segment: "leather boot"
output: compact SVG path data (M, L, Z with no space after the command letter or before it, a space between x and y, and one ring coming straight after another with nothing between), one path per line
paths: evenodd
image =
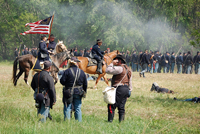
M52 117L50 113L48 113L48 117L51 121L52 119Z
M99 62L97 65L97 73L103 74L102 73L102 62Z
M112 113L108 112L108 122L112 122L114 118L114 112Z
M125 114L119 114L119 122L123 121L125 117Z

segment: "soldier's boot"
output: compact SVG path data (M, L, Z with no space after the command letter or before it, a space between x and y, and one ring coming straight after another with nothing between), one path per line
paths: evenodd
M109 110L108 115L108 122L112 122L114 118L114 112L111 113Z
M95 72L102 74L102 62L99 62L97 65L97 71Z
M52 117L49 112L48 117L51 121L52 119Z
M119 122L122 122L124 120L125 116L125 114L119 114Z

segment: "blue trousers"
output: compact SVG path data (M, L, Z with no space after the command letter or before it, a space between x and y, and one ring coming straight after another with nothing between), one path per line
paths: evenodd
M180 74L182 73L182 64L177 64L177 73Z
M39 117L41 122L46 122L47 116L48 118L49 111L49 107L44 107L46 106L42 103L40 108L38 110L38 115Z
M133 72L136 71L137 65L138 64L136 64L132 62L131 61L132 69Z
M167 67L165 65L163 68L163 73L167 73Z
M159 65L159 63L155 63L155 68L154 73L157 73Z
M72 118L71 117L72 104L73 104L75 113L74 116L75 114L75 120L78 120L80 123L82 120L82 114L81 110L82 100L81 102L82 98L80 95L78 95L74 94L73 97L73 102L71 104L67 104L67 107L64 103L64 110L63 108L64 112L64 120L66 120L66 117L68 119Z
M138 73L141 69L142 71L142 68L140 64L138 62L137 71Z
M186 70L187 68L186 73L189 74L190 74L191 70L191 65L187 65L187 66Z
M151 63L150 73L152 74L153 72L153 63Z
M145 77L144 73L148 71L147 70L148 65L146 63L142 65L142 71L140 72L143 76L144 77Z
M171 73L174 73L174 69L175 63L171 63Z

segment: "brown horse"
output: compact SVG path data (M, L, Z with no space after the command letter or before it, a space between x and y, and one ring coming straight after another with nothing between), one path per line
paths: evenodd
M15 59L13 66L13 75L12 77L14 86L16 86L19 78L24 72L24 80L29 86L28 79L29 71L31 70L34 64L36 59L33 55L29 54L21 56L20 56ZM51 58L53 64L52 64L50 72L55 81L55 85L56 84L58 79L57 76L57 72L58 74L60 64L64 61L70 58L73 56L70 51L69 52L66 48L65 51L62 52L49 57ZM58 47L60 46L60 50L64 48L61 47L63 47L62 42L59 46L60 41L57 45ZM17 70L17 65L19 62L19 72L16 76Z
M106 66L110 64L112 61L117 55L118 53L119 55L119 51L117 50L114 51L104 55L104 59L105 63L102 67L102 72L103 72L102 74L98 74L98 77L95 84L94 88L96 89L98 81L99 81L101 77L103 77L107 85L109 85L108 82L107 78L105 74L106 74L105 69L106 71ZM78 64L79 68L83 70L85 72L89 74L97 74L96 72L97 66L87 66L88 64L88 58L84 57L77 57L80 62Z

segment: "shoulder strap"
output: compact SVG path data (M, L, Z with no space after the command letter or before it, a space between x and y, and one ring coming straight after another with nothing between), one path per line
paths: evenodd
M74 86L75 84L78 72L78 70L77 68L76 75L76 76L75 76L74 71L71 67L70 69L71 71L73 76L75 77L74 82L73 87L72 85L72 90L71 94L74 94Z

